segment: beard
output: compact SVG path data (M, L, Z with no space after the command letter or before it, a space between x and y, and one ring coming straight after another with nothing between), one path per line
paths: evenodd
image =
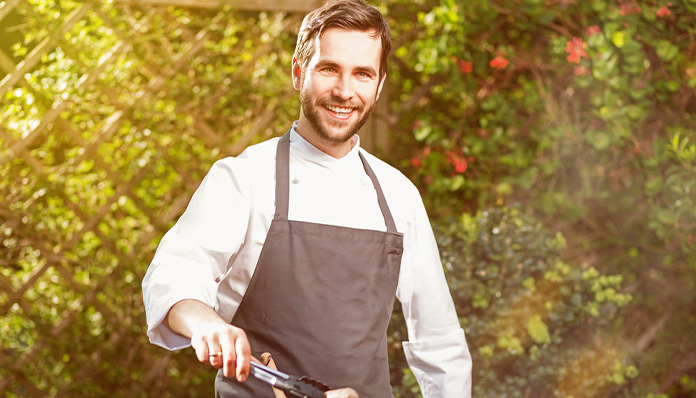
M347 102L336 97L320 98L313 104L310 90L300 90L300 98L302 111L312 127L319 137L329 142L336 143L344 143L351 139L360 129L366 122L371 114L374 107L374 103L367 108L361 103L355 103ZM322 122L318 107L322 107L329 104L337 106L354 108L354 112L363 114L354 122L332 119L325 123Z

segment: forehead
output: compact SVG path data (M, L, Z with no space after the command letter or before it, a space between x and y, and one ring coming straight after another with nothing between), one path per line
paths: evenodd
M370 31L365 31L349 30L338 28L329 28L323 32L316 40L316 50L312 61L313 63L329 59L334 62L338 62L347 66L352 65L371 66L378 71L381 55L381 38L377 35Z

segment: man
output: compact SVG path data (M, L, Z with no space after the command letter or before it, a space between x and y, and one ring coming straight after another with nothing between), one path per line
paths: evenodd
M400 172L359 148L357 132L369 117L384 84L391 39L388 25L377 9L357 0L333 0L307 15L301 27L292 66L292 85L300 91L301 115L285 135L248 148L239 156L218 161L203 181L180 220L164 237L142 284L151 342L173 350L192 345L199 361L219 369L215 390L218 397L273 397L272 389L249 375L250 360L264 352L271 353L280 371L313 377L333 387L352 387L363 397L392 397L387 360L386 331L395 296L401 301L409 332L409 342L404 342L405 355L425 397L469 397L471 388L471 358L446 284L433 234L417 189Z

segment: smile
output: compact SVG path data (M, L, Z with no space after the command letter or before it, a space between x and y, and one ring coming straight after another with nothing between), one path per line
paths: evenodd
M341 107L329 105L324 105L325 108L330 111L339 116L343 116L343 117L347 116L351 113L352 113L355 108L351 108Z

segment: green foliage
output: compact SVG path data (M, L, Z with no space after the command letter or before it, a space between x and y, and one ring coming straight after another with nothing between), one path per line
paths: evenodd
M696 393L693 352L696 252L696 4L693 0L636 2L508 0L457 1L451 0L391 0L378 5L388 15L396 39L388 76L389 115L378 114L393 134L388 158L418 184L435 225L450 286L474 359L474 392L480 397L693 397ZM300 110L288 78L298 14L126 5L110 1L32 0L0 3L1 50L23 70L0 81L0 331L0 383L6 396L195 396L212 393L212 373L192 360L191 351L173 355L146 343L139 283L161 235L171 225L214 160L284 131ZM400 342L408 338L400 313L395 311L388 335L395 396L411 398L420 394L413 374L406 369ZM31 58L37 48L47 49Z
M437 235L446 274L474 360L474 396L489 397L559 397L630 396L631 390L625 381L637 378L637 369L627 353L618 349L618 341L612 344L593 341L592 336L615 319L619 310L630 302L632 296L615 291L620 288L621 275L603 275L590 266L567 263L561 258L568 245L562 234L550 234L538 220L515 207L488 208L472 216L464 213L455 221L438 223ZM407 387L411 374L405 372L391 375L402 382L396 392L397 397L416 397L419 393L417 387ZM404 330L402 318L394 318L392 322L394 341ZM392 352L392 358L398 358L398 353Z
M147 343L140 282L160 237L176 219L214 160L285 130L299 109L287 94L278 95L278 86L285 85L293 47L292 20L281 13L238 12L230 8L205 12L193 9L114 6L113 1L94 2L33 0L0 4L3 13L9 6L22 38L12 46L12 59L24 60L27 72L4 76L0 98L0 287L0 332L0 391L2 396L195 396L206 390L212 395L214 371L197 364L190 352L174 355Z
M600 328L603 338L619 338L629 343L620 349L633 354L639 374L631 384L639 395L658 391L688 397L694 390L676 382L679 375L693 376L693 342L675 331L694 324L693 310L696 255L696 217L694 159L696 132L695 8L692 1L668 2L556 2L495 0L465 3L444 1L395 15L398 43L392 76L396 86L391 108L400 111L393 162L403 167L422 190L429 212L437 218L460 218L460 214L517 202L537 214L548 228L562 231L569 244L568 257L586 266L586 277L598 273L590 286L594 304L587 303L587 314L600 314L604 304L623 305L627 291L634 297L613 323ZM495 299L484 286L466 286L472 290L457 308L487 309ZM517 354L524 345L521 336L506 332L486 347L487 352L501 345ZM539 322L530 318L521 323L543 340L545 333ZM534 288L538 281L518 280L518 284ZM676 357L689 364L671 369Z
M583 376L595 391L578 390L564 378L580 355L610 355L618 361L628 360L619 352L611 352L589 341L591 331L610 321L618 309L630 302L630 296L623 294L600 294L618 285L620 277L600 274L592 268L567 263L560 258L567 245L561 234L550 235L537 220L521 211L518 207L486 209L475 216L462 215L459 221L446 224L439 235L441 251L451 290L477 366L475 396L589 397L613 389L603 380L616 374L600 367L593 371L583 370Z

